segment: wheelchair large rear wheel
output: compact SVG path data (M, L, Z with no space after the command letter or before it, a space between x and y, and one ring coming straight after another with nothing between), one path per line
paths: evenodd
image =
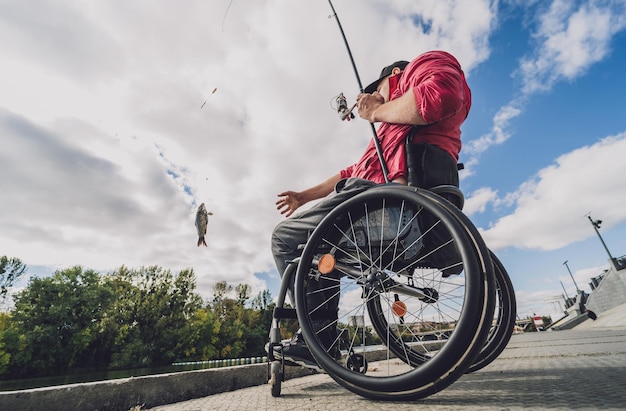
M472 238L460 222L469 223L458 211L449 210L420 189L402 186L379 186L360 194L338 206L317 227L304 248L295 280L296 305L299 323L310 350L317 362L341 385L362 396L378 399L408 399L425 397L443 389L461 376L471 364L485 342L493 314L494 288L493 267L480 237ZM439 254L448 258L434 258Z
M512 335L516 319L516 300L513 286L504 266L491 250L479 246L482 253L488 253L493 264L495 285L495 300L493 318L485 343L472 365L468 368L467 373L478 371L488 365L496 359L506 347ZM441 192L446 193L446 189L424 193L448 210L457 210L459 206L442 198ZM456 216L461 218L459 222L471 238L480 238L480 234L464 215L456 213ZM415 356L407 355L406 357L418 362L429 358L418 352Z
M496 289L496 302L492 325L489 331L486 342L472 365L468 368L467 373L478 371L493 362L502 352L506 347L509 342L513 332L516 320L516 300L514 290L509 276L500 260L491 252L490 256L494 266Z

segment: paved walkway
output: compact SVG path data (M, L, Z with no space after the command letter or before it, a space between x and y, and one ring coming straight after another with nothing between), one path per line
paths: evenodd
M269 385L264 385L153 408L150 410L167 411L244 410L414 410L522 410L535 409L558 410L624 410L626 406L626 326L607 326L599 323L598 326L559 332L528 333L513 336L508 346L497 360L485 368L473 374L465 375L443 391L421 400L408 402L386 402L369 400L356 395L341 387L324 373L290 380L283 383L281 398L272 398Z

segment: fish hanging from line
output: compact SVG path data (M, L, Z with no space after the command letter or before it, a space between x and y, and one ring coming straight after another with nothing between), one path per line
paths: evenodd
M204 202L198 208L196 215L195 224L199 238L197 244L198 248L202 243L206 248L207 244L205 239L207 228L208 220L208 216L214 214L211 212L207 212Z

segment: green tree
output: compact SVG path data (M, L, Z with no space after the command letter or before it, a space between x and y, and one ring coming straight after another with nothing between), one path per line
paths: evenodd
M220 321L216 319L215 315L211 310L204 308L198 308L187 322L187 329L184 334L186 339L184 342L184 357L189 360L198 361L205 361L220 358L217 347L221 325Z
M247 357L251 357L262 356L266 354L264 346L268 339L269 331L271 326L275 304L273 303L271 294L269 290L262 290L251 301L251 310L257 314L254 323L250 324L250 329L246 341L246 346L245 351ZM289 322L295 322L295 320L282 320L283 325Z
M218 355L222 358L235 358L239 357L243 354L245 347L245 337L248 331L248 328L244 320L244 308L233 299L228 298L223 300L218 311L221 315L220 319L221 325L219 332L217 345Z
M261 290L257 295L257 296L252 299L251 305L253 309L263 312L266 311L272 304L272 311L273 309L273 305L271 293L269 290Z
M251 287L250 285L246 284L238 284L235 288L237 299L238 304L242 305L240 306L245 306L246 302L250 299Z
M10 318L10 325L5 329L3 337L5 348L11 355L10 369L13 375L24 376L53 374L91 365L99 350L99 324L106 309L113 299L113 292L103 284L100 276L96 272L78 266L57 272L52 277L41 279L37 278L31 279L26 289L15 296L15 307Z
M213 293L214 297L211 305L217 321L221 324L216 345L219 358L250 357L262 356L266 354L264 346L267 341L273 315L274 304L269 290L262 291L255 297L251 299L250 307L245 307L250 299L251 287L246 284L238 284L235 288L223 281L215 284ZM234 289L235 291L235 299L230 298L226 295Z
M233 289L232 285L230 285L225 281L220 281L215 283L213 289L213 297L211 307L219 319L223 319L226 314L224 311L225 310L224 301L228 300L228 295Z
M27 268L18 258L9 258L3 255L0 259L0 298L5 298L10 287L26 272Z
M7 373L10 361L11 354L5 349L6 345L4 341L4 335L5 331L8 327L10 318L9 314L0 312L0 377Z
M117 328L110 365L114 368L161 365L169 364L173 361L185 357L186 348L183 343L190 340L186 333L190 332L187 322L202 304L200 296L195 293L196 279L193 270L187 268L175 276L169 271L157 266L152 266L131 270L123 266L112 274L110 280L118 297L116 302L111 308L110 319L107 325L109 329Z
M224 281L215 284L212 301L203 307L201 297L195 292L196 278L192 269L183 270L176 275L157 266L130 269L123 266L112 273L104 275L78 266L54 273L53 277L31 279L27 287L14 296L15 306L11 313L0 313L0 377L25 377L63 373L81 368L126 368L163 365L180 360L204 360L263 355L274 307L270 293L266 289L250 300L250 285L238 284L235 288Z
M246 284L239 284L234 287L225 281L220 281L214 285L212 301L207 308L211 309L220 325L216 347L219 358L234 358L248 355L248 340L255 337L253 331L258 324L259 313L245 307L246 303L250 297L251 287ZM227 297L235 289L236 299ZM263 342L259 346L263 347Z

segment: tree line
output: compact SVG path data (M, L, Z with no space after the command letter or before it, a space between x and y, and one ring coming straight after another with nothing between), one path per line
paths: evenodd
M9 379L61 374L85 370L103 370L168 365L178 361L203 361L215 359L263 356L274 305L269 291L265 290L252 298L250 285L239 284L234 287L224 281L215 284L212 300L204 301L196 291L196 278L193 269L185 269L174 275L171 271L155 266L132 269L122 266L111 273L103 274L78 266L54 272L50 278L30 278L28 285L21 291L13 296L14 304L10 311L0 313L0 379ZM1 280L6 278L6 269L25 268L18 260L13 259L13 265L4 264ZM285 332L293 331L286 327Z

